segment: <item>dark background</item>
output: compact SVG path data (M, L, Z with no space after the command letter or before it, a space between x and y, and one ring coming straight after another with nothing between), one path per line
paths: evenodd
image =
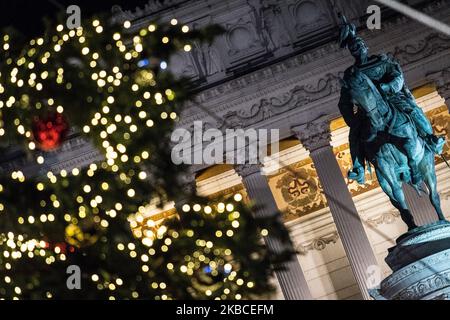
M143 7L149 0L0 0L0 29L11 26L27 35L36 36L42 34L44 27L43 19L46 17L50 19L54 19L58 13L65 12L68 6L74 4L80 6L82 18L88 17L96 13L105 12L111 12L112 5L119 5L125 10L134 10L137 6Z

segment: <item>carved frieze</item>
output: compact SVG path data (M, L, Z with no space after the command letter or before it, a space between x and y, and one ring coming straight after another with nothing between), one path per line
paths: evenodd
M438 273L428 278L424 279L405 289L400 292L394 299L401 300L417 300L426 295L431 294L435 291L446 288L450 287L450 271L444 273ZM447 295L450 293L446 293Z
M387 288L393 288L400 283L406 280L415 274L418 274L425 270L429 268L429 266L434 266L440 264L449 260L450 258L450 250L446 250L440 254L430 256L416 263L411 264L399 270L393 274L383 282L382 287Z
M372 218L368 219L365 221L368 226L372 228L376 228L384 224L391 224L395 222L399 217L400 219L400 214L398 210L394 209L396 210L391 210L380 215Z
M186 78L193 79L199 78L199 74L195 64L194 55L190 52L178 52L170 57L168 67L171 72L177 76Z
M246 15L237 19L227 22L225 26L227 31L225 37L227 45L227 52L232 64L241 63L249 56L255 55L264 51L264 41L251 20L249 16Z
M400 61L400 63L404 65L409 63L413 63L419 61L425 57L430 56L449 49L450 47L450 38L443 35L439 33L432 33L427 36L419 41L415 43L409 43L400 47L395 47L392 52L391 52L396 59Z
M223 123L219 123L219 128L224 128L229 123L237 122L246 127L251 125L268 119L274 116L296 108L299 108L303 106L326 97L334 93L336 93L340 90L339 75L327 74L324 78L320 79L315 83L296 86L288 92L279 96L268 98L264 98L252 105L247 109L241 109L227 113L223 118Z
M249 5L252 9L252 17L258 31L262 36L265 45L269 51L274 52L280 49L287 47L293 43L292 31L287 24L287 19L285 19L285 4L283 1L273 0L255 0L251 1L248 1Z
M293 21L293 25L297 41L304 45L306 43L301 40L317 33L323 33L323 29L335 27L335 22L331 15L331 13L328 8L329 4L327 0L317 0L313 1L309 0L287 1L287 5L290 16L290 21Z

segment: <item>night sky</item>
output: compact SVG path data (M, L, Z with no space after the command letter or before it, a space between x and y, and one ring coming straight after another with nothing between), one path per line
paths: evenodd
M44 29L44 25L43 21L44 17L51 19L57 15L61 11L65 12L66 8L70 5L75 4L80 6L83 17L88 17L95 13L104 12L110 12L112 5L119 5L124 9L128 10L136 8L138 6L143 7L149 0L59 0L0 0L0 28L12 26L27 35L37 36L42 33Z

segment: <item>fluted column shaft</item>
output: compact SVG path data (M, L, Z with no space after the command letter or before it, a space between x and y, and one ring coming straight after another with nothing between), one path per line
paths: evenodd
M438 219L437 214L435 210L432 206L427 195L423 195L422 197L419 197L416 191L412 187L408 186L404 186L405 195L408 205L411 210L417 224L422 225L437 221ZM431 81L436 85L436 89L441 97L445 99L445 101L450 113L450 67L441 71L427 75L427 78Z
M282 218L277 207L276 203L265 176L261 175L259 166L255 165L243 165L235 167L237 172L241 177L249 197L255 204L255 216L263 218L268 217L275 217L281 221ZM291 260L283 264L283 270L277 270L276 275L285 299L288 300L310 300L312 297L306 280L296 255ZM269 236L264 238L266 244L270 251L277 253L281 253L287 250L294 252L292 243L288 244L282 241L278 238L270 234L269 229ZM288 233L287 228L284 232Z
M345 251L357 283L364 299L370 299L367 283L368 273L369 267L378 265L377 261L369 241L362 222L356 208L330 143L329 121L320 120L307 125L297 126L292 128L293 131L308 151L310 151L310 156L314 164L326 198L330 210Z

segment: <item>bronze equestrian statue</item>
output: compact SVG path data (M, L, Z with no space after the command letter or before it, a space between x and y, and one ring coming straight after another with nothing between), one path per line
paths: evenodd
M411 184L419 193L424 182L427 187L431 202L436 210L439 220L445 220L440 203L440 199L437 189L434 156L442 154L446 139L434 135L431 124L417 103L405 83L401 67L393 58L384 54L369 56L367 44L357 35L355 26L342 17L343 23L341 27L339 41L342 48L348 48L355 60L355 64L346 70L343 76L339 108L345 121L350 128L349 140L353 166L348 174L349 178L361 184L365 184L365 174L366 166L370 169L371 163L374 167L380 186L389 197L393 205L400 211L402 219L411 230L417 227L407 205L402 187L403 183Z

